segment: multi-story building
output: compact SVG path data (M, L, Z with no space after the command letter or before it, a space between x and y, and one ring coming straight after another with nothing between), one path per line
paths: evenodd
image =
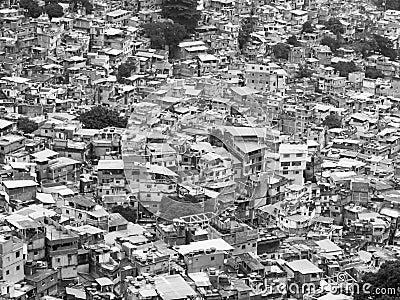
M92 155L98 158L102 156L109 155L115 153L121 153L121 139L123 131L123 128L107 127L109 128L104 128L94 135L92 142Z
M219 61L219 60L215 55L209 54L205 54L207 55L199 55L198 58L198 67L199 65L198 75L202 76L214 73L218 71Z
M199 55L203 55L207 54L208 47L206 45L203 41L192 41L188 42L182 42L178 45L180 52L180 57L183 59L190 59L194 58Z
M250 64L246 64L245 74L246 86L253 88L260 91L268 90L269 88L270 68L268 65Z
M60 155L61 156L79 161L83 161L82 162L87 160L89 155L89 149L90 145L86 143L82 142L60 139L54 139L53 146L53 150L59 153Z
M54 28L46 24L37 27L37 42L38 46L46 49L49 51L56 51L56 50L60 43L61 39L61 29L56 27Z
M16 123L1 119L0 120L0 136L5 136L3 135L11 134L12 132L16 130Z
M46 264L42 269L40 264L39 266L36 261L27 261L25 265L26 282L34 287L35 287L36 293L35 300L47 296L56 296L58 292L57 284L58 282L58 270L50 269L46 268L47 266Z
M257 253L257 249L258 229L251 228L249 225L240 222L228 216L221 217L217 217L211 220L211 222L208 228L210 238L221 238L235 248L232 253L234 255L250 252Z
M61 211L63 215L69 218L74 220L77 225L83 225L87 224L106 230L108 230L109 213L102 207L95 202L90 198L82 196L76 196L65 199L65 204L61 206Z
M187 238L187 233L188 233L186 229L185 224L178 219L173 222L173 224L167 224L169 225L161 224L157 224L156 231L156 237L160 240L169 245L182 245L187 244L188 236Z
M106 19L107 23L120 27L124 25L125 20L129 19L131 15L131 12L127 10L118 9L110 12L106 14Z
M297 9L296 9L291 11L290 12L291 16L290 17L291 24L295 26L298 25L303 25L308 19L308 13L309 12Z
M89 254L89 268L92 274L94 274L98 277L106 277L114 283L118 283L121 279L121 272L120 263L115 260L112 256L109 246L98 244L89 246L90 253ZM127 266L131 266L128 263Z
M246 86L255 89L259 91L270 91L280 93L284 93L286 89L286 81L287 75L285 71L276 66L269 64L270 65L254 64L246 64L245 69L245 74Z
M59 268L59 278L62 280L73 280L77 278L78 254L78 235L64 228L63 226L52 220L47 218L45 219L46 227L46 249L49 265L52 268Z
M303 174L306 168L307 154L308 152L307 145L293 144L281 144L279 148L279 162L280 160L279 171L280 175L284 176L293 181L293 183L300 186L304 185L304 176Z
M134 44L130 38L134 36L131 32L127 32L119 29L112 28L104 30L104 46L111 50L105 52L105 54L109 55L112 62L115 63L121 62L121 61L124 56L131 55L134 48Z
M272 70L270 77L269 84L269 90L282 96L285 95L286 87L286 83L288 75L287 74L283 69L275 69L277 70Z
M2 184L6 193L7 193L9 201L12 200L18 200L22 201L31 200L35 198L38 184L35 181L31 180L10 180L6 181L3 181Z
M314 57L318 59L320 64L323 65L329 65L331 64L332 52L329 46L321 45L318 46L313 48L313 53Z
M43 171L39 173L39 179L43 181L51 181L56 182L72 180L77 180L80 175L80 167L82 163L78 161L71 158L63 157L58 158L40 163L38 161L38 169ZM46 168L41 168L44 166Z
M167 195L176 195L177 191L177 183L176 178L178 175L174 172L167 168L161 166L155 165L151 165L145 171L139 170L139 174L137 178L139 178L139 198L143 206L150 208L153 211L157 211L160 207L162 198Z
M25 144L25 137L21 136L8 134L9 135L5 135L0 138L0 162L5 164L7 155L8 155L14 152L23 148L24 148Z
M157 242L136 247L135 246L136 250L130 250L129 245L125 243L122 244L123 249L130 254L129 258L136 264L137 272L139 275L147 273L158 274L163 273L167 273L171 268L171 261L177 259L177 254L174 250L167 248L168 245L161 241L157 241Z
M223 126L220 128L212 128L210 131L210 139L215 143L221 142L226 146L230 153L240 161L241 165L241 170L236 170L241 174L236 174L238 177L245 176L263 171L264 165L264 157L266 149L265 139L266 133L265 128L238 127L230 126Z
M218 154L214 153L208 153L201 156L198 162L198 166L200 170L200 180L209 181L226 181L233 180L232 162L230 158L225 158Z
M301 47L294 47L290 49L289 53L288 60L290 63L301 64L305 62L306 57L305 48Z
M103 48L104 44L104 33L105 29L104 25L98 24L96 24L90 27L90 42L89 46L91 51L96 50Z
M390 234L390 223L381 215L377 213L372 213L367 212L363 213L358 213L358 220L352 221L348 229L348 235L355 238L359 238L363 237L367 242L383 245L388 241Z
M22 240L16 237L8 235L0 235L0 250L1 276L4 281L14 284L23 280L25 276L24 275L24 260L25 258L23 254L23 244Z
M177 160L177 151L168 144L166 143L148 143L146 146L146 155L148 155L150 163L153 164L170 168L176 168Z
M19 238L21 238L27 250L26 261L31 261L44 260L46 255L45 250L45 228L44 224L39 221L26 216L22 216L18 214L14 214L7 217L6 220L7 224L11 227Z
M97 167L98 171L98 184L97 191L99 196L106 195L120 195L126 194L125 185L124 164L123 160L100 160Z
M220 238L216 239L207 240L203 241L193 242L188 245L181 245L178 250L178 253L183 256L187 269L188 274L189 273L199 272L211 267L222 271L224 265L224 261L226 257L226 253L232 252L234 248L222 239Z
M284 268L287 273L290 282L294 283L297 286L302 288L297 289L293 296L296 296L296 298L300 298L309 291L305 291L304 286L308 284L318 290L323 273L323 270L322 270L306 259L300 259L302 260L297 260L287 263Z

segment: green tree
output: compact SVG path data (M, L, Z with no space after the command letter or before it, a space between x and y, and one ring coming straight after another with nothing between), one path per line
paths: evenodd
M329 129L334 128L341 128L342 124L342 120L340 116L336 114L330 114L324 119L323 124L323 125L328 127Z
M53 17L58 18L63 16L63 10L62 6L61 6L57 3L51 2L53 3L48 3L44 8L45 11L48 15L51 20Z
M180 24L168 22L156 22L154 23L147 23L142 26L146 35L150 38L151 42L151 47L158 49L164 49L167 44L171 50L172 54L175 47L183 40L187 37L187 32L184 26Z
M35 122L26 117L22 117L17 120L17 129L27 134L29 134L33 132L38 129L38 124Z
M166 44L171 48L176 47L180 42L186 38L187 38L188 34L186 29L183 25L176 23L169 23L169 22L164 24L164 33Z
M310 21L306 21L302 26L302 33L310 33L314 32L314 27L312 26L312 22Z
M85 8L86 14L91 14L93 10L93 6L90 2L89 0L70 0L70 7L74 13L75 12L77 11L79 6Z
M400 2L397 0L386 0L386 9L395 10L400 10ZM385 3L384 1L383 3Z
M201 15L200 11L196 10L198 5L197 0L165 0L162 9L162 17L173 20L174 22L185 26L186 30L190 33L194 32L194 31L197 26L200 19Z
M275 45L274 45L272 49L273 54L276 59L283 59L287 60L288 58L289 53L290 49L290 46L284 43L279 43Z
M116 77L117 77L117 81L121 83L123 80L123 79L131 76L132 71L135 71L136 67L136 63L134 60L130 60L128 59L127 61L119 65Z
M345 62L341 61L333 65L334 69L339 72L340 76L348 78L349 73L356 72L360 70L355 64L353 61L347 62Z
M119 111L102 106L96 106L91 108L91 110L81 114L79 117L79 121L82 123L84 128L96 129L100 129L108 127L113 127L126 128L128 120L126 117L120 117Z
M344 27L340 21L341 20L339 20L335 18L330 18L325 24L326 28L336 35L337 36L344 33L345 31Z
M329 47L332 52L336 52L338 48L340 48L341 45L338 39L335 39L329 36L324 36L320 43L322 45L330 46Z
M244 49L245 46L250 40L251 33L253 33L255 29L256 24L256 20L257 19L252 16L244 18L241 22L241 25L239 30L238 39L238 45L240 50Z
M396 10L400 10L400 1L396 0L388 0L384 1L380 0L375 0L373 1L378 8L383 9ZM386 3L386 8L385 6Z
M395 10L400 10L400 2L397 0L386 0L386 9Z
M361 40L353 44L351 47L353 50L361 54L363 58L365 58L369 56L373 50L373 49L370 42L368 40L364 39Z
M304 78L310 78L312 76L313 72L313 70L307 67L302 66L297 73L297 76L296 77L301 79Z
M165 47L166 43L164 31L164 27L163 23L147 23L142 25L143 30L144 28L144 32L150 39L152 49L153 48L158 49L162 49Z
M376 44L376 50L381 54L393 60L397 57L397 53L396 52L393 48L393 43L387 38L383 36L378 35L374 35L373 37Z
M127 207L120 205L113 207L112 210L113 213L118 213L129 222L136 223L137 219L137 212L134 208L130 206Z
M365 77L368 78L375 79L379 78L383 78L384 77L381 71L377 70L376 68L368 67L367 67L365 71Z
M375 53L378 53L387 57L393 60L397 58L397 52L393 47L393 43L387 38L383 36L377 35L367 35L362 39L353 44L352 48L356 51L362 54L363 57L365 58Z
M296 36L293 35L291 36L287 39L287 42L288 44L293 46L296 47L300 46L302 44L297 40Z
M20 4L19 2L20 7L27 10L27 15L28 17L37 18L41 15L42 11L42 10L41 6L40 8L36 1L28 0L20 0Z
M376 273L372 272L369 272L364 275L359 285L361 287L359 293L355 295L354 300L364 300L368 299L379 300L399 300L398 292L400 287L400 260L395 261L389 261L384 263ZM383 289L386 291L395 291L391 292L382 293Z

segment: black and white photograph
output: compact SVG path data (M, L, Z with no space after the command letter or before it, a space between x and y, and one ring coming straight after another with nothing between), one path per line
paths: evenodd
M0 0L0 300L400 300L400 0Z

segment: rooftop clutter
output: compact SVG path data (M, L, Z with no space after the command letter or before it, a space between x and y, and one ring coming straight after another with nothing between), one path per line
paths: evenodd
M400 148L399 37L400 8L396 1L366 3L356 0L349 1L247 0L178 1L174 0L94 1L81 0L68 3L30 1L0 2L0 264L0 294L7 299L153 300L204 299L299 299L320 300L368 298L354 287L370 284L373 291L394 288L380 283L382 277L397 284L399 242L399 161L397 157Z

